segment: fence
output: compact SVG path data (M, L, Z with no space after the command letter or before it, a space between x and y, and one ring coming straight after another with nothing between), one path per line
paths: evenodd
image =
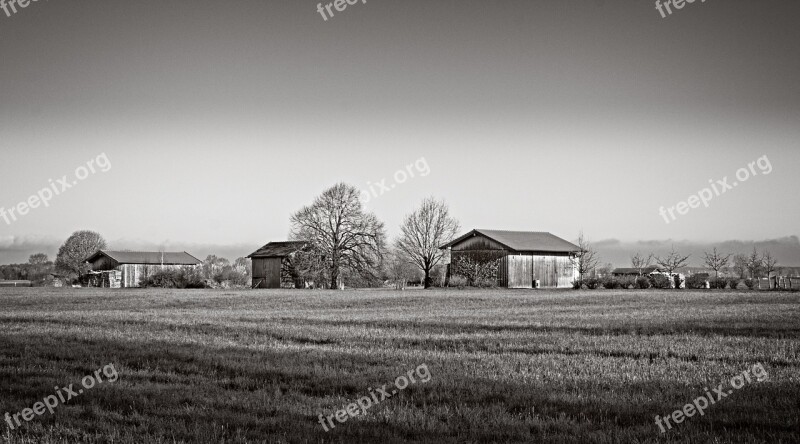
M0 280L0 287L32 287L32 283L31 281L23 280Z

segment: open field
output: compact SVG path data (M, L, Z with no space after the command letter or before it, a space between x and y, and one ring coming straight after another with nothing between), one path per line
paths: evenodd
M112 363L120 379L104 383L12 431L4 421L1 429L4 442L210 442L543 442L800 442L800 293L657 291L353 291L343 292L36 289L0 289L0 414L19 412L68 385ZM665 416L758 363L762 363L770 379L748 384L663 435L653 417ZM428 383L417 383L326 433L318 422L318 414L329 415L425 363L432 377Z

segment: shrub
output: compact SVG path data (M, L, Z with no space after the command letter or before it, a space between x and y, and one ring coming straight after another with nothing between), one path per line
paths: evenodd
M724 278L714 278L710 280L710 285L712 289L725 289L729 281Z
M651 282L649 278L645 276L640 276L636 278L635 283L637 288L642 289L648 289L652 287L652 286Z
M596 278L590 278L583 281L583 282L587 287L589 289L593 290L599 288L601 285L601 280Z
M756 284L756 280L752 279L745 279L744 282L748 289L752 290L755 288Z
M228 282L232 285L243 286L248 286L248 278L246 274L230 266L225 266L218 272L214 274L213 279L216 283L221 284L224 282Z
M682 284L686 283L684 282L686 281L679 276L680 275L675 275L672 277L674 281L674 287L671 288L680 289L682 285Z
M615 279L610 277L608 278L604 278L601 282L602 287L606 289L612 289L619 288L619 282Z
M671 279L667 276L660 274L654 274L649 277L651 287L659 289L668 289L672 288Z
M457 287L461 289L465 288L468 284L468 282L467 278L457 275L455 275L450 277L449 284L450 287Z
M480 288L496 288L497 286L497 282L495 279L487 278L479 278L475 281L474 286Z
M636 278L631 276L624 276L622 277L618 277L617 280L619 281L621 289L632 289L636 288Z
M706 276L700 275L693 275L686 279L686 287L690 289L705 289L706 287L707 280ZM675 282L680 284L677 281Z
M580 290L584 284L582 280L578 279L577 279L573 281L572 284L573 289L578 290Z
M140 286L146 288L150 287L159 288L175 288L179 289L196 288L208 288L200 273L194 270L180 269L163 269L143 278L140 283Z
M461 276L466 278L468 285L477 286L477 282L484 279L497 279L500 261L499 259L492 259L484 257L458 256L453 261L451 267L453 276Z
M729 278L728 281L728 285L730 288L731 289L736 290L741 280L738 278Z

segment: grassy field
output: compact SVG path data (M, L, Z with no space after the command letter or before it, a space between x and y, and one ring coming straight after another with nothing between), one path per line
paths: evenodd
M380 442L468 442L800 442L800 293L657 291L347 291L162 291L0 288L0 414L21 412L55 392L112 363L120 379L103 383L15 429L0 421L3 441L11 443L67 442L162 443L187 442ZM653 418L667 415L760 362L770 377L765 382L752 382L663 434ZM318 415L330 415L425 363L430 373L430 382L418 382L327 433L318 422Z

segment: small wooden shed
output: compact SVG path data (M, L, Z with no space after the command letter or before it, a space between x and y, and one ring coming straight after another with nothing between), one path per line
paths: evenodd
M569 288L578 277L576 258L580 251L579 247L550 233L544 232L534 232L475 229L441 247L450 250L450 263L448 267L448 274L452 273L451 266L462 258L468 258L473 263L496 262L497 271L496 275L497 285L504 288L534 288L536 282L542 288Z
M307 242L297 241L290 241L286 242L271 242L262 247L247 257L252 260L252 278L253 288L294 288L301 286L293 272L292 265L292 259L295 254L306 246Z

